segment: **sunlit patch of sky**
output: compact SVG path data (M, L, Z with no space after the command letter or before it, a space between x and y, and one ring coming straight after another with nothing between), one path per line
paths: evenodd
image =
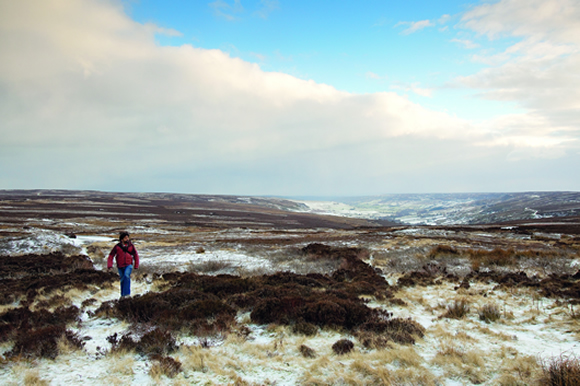
M482 120L492 115L523 112L518 104L484 100L477 97L477 90L466 90L453 83L457 77L474 74L488 66L473 59L474 54L499 54L518 40L513 38L490 40L461 27L460 14L473 7L474 3L459 1L430 2L426 1L339 1L331 3L320 1L246 1L168 2L155 0L125 1L125 7L133 19L143 23L149 22L179 31L179 36L160 34L156 38L160 45L178 45L187 44L208 49L219 49L249 62L257 63L265 71L278 71L300 78L330 85L340 90L356 93L395 92L405 96L411 101L466 119ZM419 21L428 21L428 26L406 34L411 24Z

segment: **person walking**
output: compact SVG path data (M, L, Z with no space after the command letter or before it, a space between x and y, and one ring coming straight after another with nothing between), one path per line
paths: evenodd
M121 232L119 238L119 243L114 246L109 255L107 265L108 270L111 270L113 265L113 258L116 258L116 262L120 279L120 285L121 297L130 296L130 278L133 268L133 263L135 269L139 269L139 257L136 249L130 240L130 236L128 232Z

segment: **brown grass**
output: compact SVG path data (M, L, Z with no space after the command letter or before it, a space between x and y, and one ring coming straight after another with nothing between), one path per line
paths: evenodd
M447 306L447 310L441 317L447 318L460 319L464 318L465 316L469 314L470 310L469 304L466 300L462 299L460 300L456 300L451 304Z
M460 253L457 249L451 246L442 244L444 245L438 245L432 248L428 254L428 258L431 259L442 258L452 256L458 256Z
M498 306L494 304L487 304L483 306L478 310L479 319L487 323L494 322L498 321L501 317L501 312Z
M158 381L162 375L172 378L182 371L182 367L181 362L171 357L167 356L156 355L152 357L153 363L149 373L152 378Z
M540 382L544 385L557 386L567 386L580 385L580 361L576 356L572 355L568 356L562 355L561 356L545 360L541 363L543 375Z
M486 380L485 371L484 353L477 351L469 351L450 345L443 345L432 361L432 363L446 370L449 376L453 376L466 379L475 384L481 383Z
M300 345L299 347L299 351L303 357L311 359L316 357L316 351L311 348L305 345Z

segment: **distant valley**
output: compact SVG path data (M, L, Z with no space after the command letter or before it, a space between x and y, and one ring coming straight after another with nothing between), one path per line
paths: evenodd
M580 216L580 192L525 192L523 193L493 193L429 194L396 194L361 197L348 197L318 200L295 200L309 207L307 211L312 213L327 214L349 217L391 221L405 224L418 225L488 224L504 222L527 220L542 220L574 216Z

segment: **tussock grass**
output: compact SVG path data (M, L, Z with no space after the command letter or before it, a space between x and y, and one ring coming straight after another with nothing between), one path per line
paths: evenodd
M497 380L497 383L503 386L525 386L535 384L539 376L540 366L535 357L524 355L517 355L516 351L516 358L505 358L502 363L501 373Z
M541 365L543 374L540 382L547 385L562 386L580 385L580 359L574 355L562 355L560 356L545 360L542 361Z
M422 367L416 368L406 368L398 369L391 373L394 380L391 384L396 385L410 385L434 386L442 384L441 380L430 372L430 371Z
M176 375L182 371L182 367L181 362L169 356L165 357L160 355L157 355L152 358L153 359L153 363L149 372L149 374L155 381L159 382L162 376L166 376L173 379Z
M469 314L470 310L469 304L466 299L456 299L452 304L447 305L447 311L441 316L444 318L462 319Z
M303 321L299 321L293 325L292 328L292 333L308 336L315 336L318 332L318 327L314 324Z
M417 353L414 347L395 344L392 344L388 350L378 350L374 353L366 354L364 357L371 361L375 361L379 363L389 363L401 367L420 367L425 361L423 357Z
M303 344L301 345L300 345L298 349L301 354L304 358L310 358L308 359L315 358L317 355L315 351L315 350Z
M501 332L495 332L488 328L484 326L479 326L475 328L476 330L482 333L498 339L502 341L510 341L514 340L514 336L513 335L509 335Z
M77 336L72 336L72 334L68 334L60 337L57 341L57 349L58 355L62 355L78 353L81 351L83 346L79 340Z
M389 249L388 251L382 250L373 252L373 265L382 268L386 271L392 273L403 273L416 270L420 268L425 263L424 250L423 248L398 248L395 246L393 250L389 245L384 247Z
M487 323L494 322L498 321L501 317L501 312L498 306L490 303L483 306L478 310L479 319Z
M430 250L427 256L430 260L431 259L450 257L455 257L459 255L460 253L455 247L444 244L442 244L434 247Z
M24 373L23 380L23 384L26 386L47 386L51 383L49 381L42 378L41 377L38 370L36 369L29 369Z
M208 370L207 363L213 359L213 354L208 350L203 349L198 346L190 346L182 345L179 350L180 357L182 358L182 363L185 370L189 370L199 372L207 372Z
M368 385L392 385L394 380L389 370L382 366L374 366L366 361L362 358L358 358L353 361L349 367L352 373L356 373L360 374L362 378L366 380Z
M204 274L214 273L220 271L224 271L229 270L233 268L233 264L229 261L211 260L200 262L188 262L186 269L188 272L192 272Z
M130 355L122 354L116 358L112 359L112 361L110 369L112 373L127 376L133 375L134 373L133 369L135 362L134 356Z
M478 350L464 350L451 344L443 344L431 362L434 365L441 367L446 372L447 376L464 378L473 383L482 383L486 378L486 371L484 357L484 353Z

